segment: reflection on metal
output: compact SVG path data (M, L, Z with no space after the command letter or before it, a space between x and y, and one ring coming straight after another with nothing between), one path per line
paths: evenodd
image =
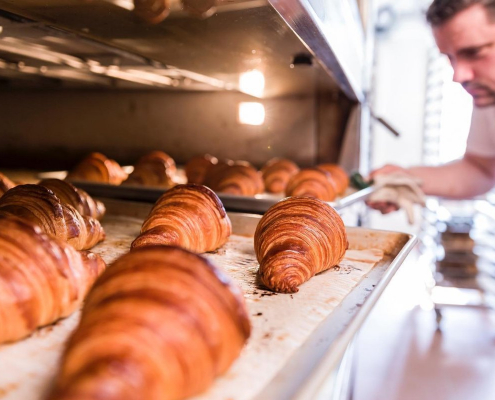
M7 25L1 37L13 37L34 45L44 46L48 50L79 58L86 64L93 60L105 67L115 65L122 69L144 70L149 73L155 67L157 75L168 75L162 71L172 69L181 74L177 86L156 86L189 90L239 90L239 74L254 69L263 70L266 80L262 98L289 96L314 96L317 88L321 92L337 92L339 87L319 63L289 65L298 54L309 53L305 45L266 0L217 0L214 14L208 18L195 18L185 9L181 0L169 0L170 14L163 22L153 25L144 23L134 16L132 0L95 0L89 1L59 0L52 2L37 0L0 0L0 26ZM0 58L13 62L21 61L32 67L51 66L51 62L31 59L29 54L12 54L10 50L0 51ZM77 87L75 80L45 80L41 74L37 80L33 74L32 86L42 86L51 85ZM137 88L140 84L112 78L110 84L112 88ZM16 87L16 81L25 87L23 74L17 80L14 74L0 81ZM89 76L96 75L84 66L78 70ZM79 80L82 86L89 80ZM66 76L72 74L67 66Z
M362 83L362 77L364 65L364 35L360 19L356 19L356 13L351 4L356 2L341 0L327 1L323 0L269 0L274 8L321 62L327 71L333 76L340 87L349 98L362 102L364 98Z
M241 74L239 80L239 87L242 92L258 97L262 97L265 85L265 79L264 75L261 71L257 70L252 70Z
M239 121L241 124L258 126L263 124L265 120L265 109L263 104L256 102L243 102L239 104Z

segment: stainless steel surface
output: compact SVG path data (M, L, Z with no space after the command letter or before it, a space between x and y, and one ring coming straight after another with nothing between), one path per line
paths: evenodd
M268 0L290 26L307 45L328 71L332 74L342 90L350 98L360 102L364 101L364 91L363 82L365 63L365 54L366 40L356 1L336 0L329 1L321 0Z
M174 1L170 15L161 23L154 25L145 24L132 13L132 1L128 7L122 7L122 1L95 0L90 2L67 0L47 1L37 0L0 0L0 10L4 10L0 24L3 28L0 39L0 76L21 86L51 87L68 86L85 87L92 86L112 88L155 87L164 89L209 90L243 90L239 85L239 74L256 68L265 74L265 88L260 97L269 97L298 94L315 94L316 86L338 92L338 86L317 60L309 63L297 61L307 58L310 52L268 2L261 0L236 0L220 3L211 17L202 19L195 17L181 10L179 1ZM355 43L349 43L343 47L355 48ZM343 73L336 73L339 80Z

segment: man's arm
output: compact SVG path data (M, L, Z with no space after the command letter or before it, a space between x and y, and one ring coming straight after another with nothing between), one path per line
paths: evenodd
M440 166L436 167L415 167L405 170L410 174L421 179L423 182L422 188L425 194L455 199L464 199L487 193L495 184L495 158L484 158L470 154L466 154L463 159Z

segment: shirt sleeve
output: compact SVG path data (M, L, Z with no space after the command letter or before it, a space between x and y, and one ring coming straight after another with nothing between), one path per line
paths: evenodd
M472 117L470 129L467 141L466 153L487 158L495 158L495 107L488 107L478 108L474 107Z

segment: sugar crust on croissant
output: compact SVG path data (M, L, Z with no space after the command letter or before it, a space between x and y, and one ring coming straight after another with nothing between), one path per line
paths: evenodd
M66 179L77 181L87 181L103 183L114 185L119 185L127 178L127 174L115 160L109 159L104 155L100 153L95 152L91 153L80 162L76 166L73 170L68 173Z
M37 328L51 323L70 314L78 308L92 284L105 268L105 264L99 256L89 252L77 252L74 248L43 233L39 227L15 217L0 217L0 343L19 340L29 335Z
M277 203L266 212L260 221L255 232L254 241L255 252L260 265L258 276L262 284L273 291L287 293L294 293L298 291L298 286L307 281L316 274L337 265L344 257L348 244L345 228L342 220L338 213L327 203L311 197L290 197Z
M28 184L29 185L19 185L5 193L0 199L0 215L12 215L26 220L40 227L42 231L60 240L65 241L72 245L77 250L84 250L92 247L105 238L104 230L98 220L90 217L82 216L75 208L70 205L62 203L53 191L44 186Z
M134 241L131 246L132 249L145 246L161 245L165 244L179 246L194 252L201 253L215 250L225 244L232 232L231 222L218 196L210 189L205 186L193 184L187 184L177 186L163 194L154 206L148 217L143 224L140 235Z
M76 209L81 215L94 218L101 220L103 217L106 211L105 205L101 201L95 200L86 192L66 181L57 179L46 179L39 182L38 184L52 190L62 203L70 205Z
M157 246L137 250L124 255L111 265L93 287L85 303L80 324L70 339L62 359L61 369L49 400L90 399L121 400L141 399L154 400L178 400L200 393L209 387L216 376L224 373L238 356L250 333L250 325L242 292L227 276L204 258L180 248L167 246Z
M325 201L334 201L337 195L336 187L329 173L319 168L305 168L300 170L297 174L293 175L289 181L286 188L286 196L302 196L313 197Z
M161 151L153 151L141 157L135 165L133 171L123 183L124 184L134 185L153 186L164 187L169 188L175 186L174 178L176 173L176 164L172 157Z
M288 182L292 176L299 172L299 167L293 162L287 159L273 158L266 163L261 170L265 186L266 191L270 193L284 193Z

